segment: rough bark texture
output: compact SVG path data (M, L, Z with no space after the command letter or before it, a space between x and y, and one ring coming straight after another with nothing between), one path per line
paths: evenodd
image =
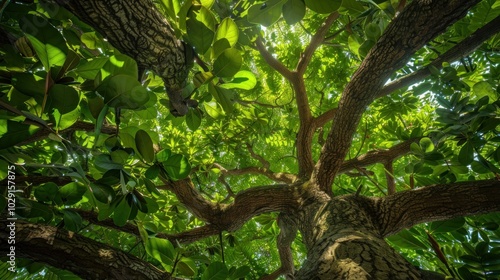
M420 0L410 3L399 16L391 22L377 43L370 51L343 91L337 111L334 116L332 128L322 149L320 158L313 173L313 181L325 191L331 194L331 185L342 164L351 145L352 139L362 115L366 108L376 97L378 93L391 74L403 66L415 52L440 33L444 32L447 27L464 16L468 9L480 1L476 0L433 1Z
M119 0L96 1L84 0L77 1L55 0L58 4L68 9L80 19L90 25L97 30L116 48L123 53L135 59L140 69L151 69L163 79L172 107L173 113L177 115L185 115L188 110L188 105L181 95L182 90L186 83L186 79L193 62L186 59L193 56L192 49L177 38L172 28L165 18L157 11L151 0L139 0L135 1Z
M50 226L39 224L31 224L16 220L15 225L16 256L25 257L37 262L42 262L63 269L69 270L85 279L172 279L169 274L161 271L152 265L140 259L106 245L80 235ZM9 221L2 220L0 224L0 238L3 244L7 244L9 232L7 228ZM1 245L0 253L5 256L8 252L8 246Z

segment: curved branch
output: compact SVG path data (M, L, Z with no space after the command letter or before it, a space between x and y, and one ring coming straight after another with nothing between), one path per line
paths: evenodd
M377 209L375 213L380 213L378 218L381 230L381 235L385 237L404 229L420 223L450 219L455 217L480 214L500 211L500 181L496 179L491 180L475 181L434 185L408 191L400 192L380 199L377 203Z
M297 176L293 174L289 173L277 172L273 172L265 168L261 167L249 167L238 169L233 169L229 170L225 168L221 165L217 163L214 163L214 166L221 170L222 175L237 176L251 174L263 175L272 180L276 182L280 182L290 184L298 180Z
M261 55L268 64L279 73L288 80L291 81L292 79L292 72L286 67L267 50L262 41L262 37L258 37L255 42L257 50L259 51Z
M382 88L380 92L377 94L377 98L385 96L401 88L410 86L422 80L431 74L429 69L431 65L437 68L441 68L443 62L453 62L463 57L477 49L484 42L500 31L500 16L497 17L479 29L443 54L436 58L433 62L421 69L392 82Z
M398 17L391 22L382 36L368 54L357 71L353 75L343 92L339 103L338 110L334 117L332 128L329 134L313 173L312 181L328 194L332 194L331 186L342 164L347 153L351 146L352 138L356 130L362 115L366 108L376 97L380 90L393 72L402 67L410 58L413 54L433 38L445 31L446 28L464 16L469 8L480 0L444 1L428 1L420 0L411 2Z
M333 108L315 118L314 119L313 123L315 128L323 127L328 122L332 120L335 115L337 108Z
M85 279L172 279L170 274L160 270L149 263L131 255L107 245L71 232L51 226L39 224L32 224L19 220L14 222L4 220L0 221L0 238L3 244L8 244L10 230L15 230L15 248L16 257L24 257L37 262L46 263L55 267L71 271ZM10 246L1 246L0 251L2 255L6 255ZM6 228L9 224L14 226Z
M251 156L251 157L259 161L262 166L266 169L268 169L270 168L270 164L269 161L268 161L261 156L255 153L251 144L247 143L246 145L247 149L249 152Z
M340 15L337 11L328 16L324 22L312 37L311 41L300 58L296 68L296 72L300 75L303 75L308 65L311 60L314 53L319 46L324 42L326 34L334 22Z

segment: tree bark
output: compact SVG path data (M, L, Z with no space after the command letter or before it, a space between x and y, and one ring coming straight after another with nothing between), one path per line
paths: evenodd
M135 59L140 69L149 69L153 71L163 79L170 100L173 115L185 115L189 109L187 103L181 95L182 90L185 86L188 73L194 61L187 61L187 57L193 57L192 48L185 44L177 38L170 24L157 10L151 0L138 0L134 1L120 0L109 0L105 1L87 0L72 1L66 0L54 0L60 5L70 11L80 19L97 30L116 48L121 52Z
M34 261L46 263L55 267L68 270L80 276L85 279L172 279L169 273L160 270L149 263L138 258L104 244L68 231L51 226L39 224L32 224L18 220L15 223L15 251L17 257L24 257ZM11 221L2 220L0 224L0 239L6 245L9 237L10 228L7 228ZM0 253L5 256L8 252L9 246L1 246Z

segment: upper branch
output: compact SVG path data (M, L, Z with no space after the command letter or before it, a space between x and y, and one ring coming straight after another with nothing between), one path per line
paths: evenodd
M297 176L291 173L273 172L263 167L249 167L237 169L227 169L220 165L221 164L214 163L214 167L215 166L222 171L220 172L225 175L235 175L256 174L265 176L270 179L274 181L279 182L290 184L297 180Z
M296 68L296 72L303 75L309 63L310 62L315 51L323 42L325 40L325 36L328 31L333 23L339 16L339 12L335 12L330 14L325 21L313 36L310 43L306 48L299 61Z
M468 9L480 0L444 1L425 1L421 0L411 2L398 17L391 22L384 33L363 61L359 68L353 75L342 94L337 111L333 119L333 124L313 173L313 182L326 192L331 194L331 185L342 164L351 145L352 139L362 115L366 108L375 98L392 73L403 66L417 50L446 29L450 25L465 15Z
M274 69L278 72L284 77L291 82L292 78L292 72L277 59L267 50L262 41L262 37L258 37L256 40L256 47L259 52L266 62Z
M377 203L378 210L373 213L380 213L378 217L381 229L381 236L388 236L404 229L420 223L450 219L455 217L487 213L496 211L500 211L500 182L496 179L490 180L474 181L435 185L408 191L400 192L380 199Z
M398 89L412 85L430 75L430 65L438 68L442 68L442 62L453 62L463 57L477 49L485 41L500 31L500 15L479 29L462 41L437 58L431 63L425 67L419 70L394 81L383 87L376 97L382 97L391 93Z

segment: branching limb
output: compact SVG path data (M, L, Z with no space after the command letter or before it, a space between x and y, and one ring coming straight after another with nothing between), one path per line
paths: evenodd
M487 24L477 30L472 34L462 41L443 54L436 58L433 62L421 69L394 81L383 87L377 95L377 98L385 96L401 88L407 87L416 83L422 80L431 74L429 69L431 65L437 68L441 68L443 62L453 62L463 57L472 52L482 45L487 40L494 35L500 32L500 15Z
M439 220L444 220L462 216L474 215L493 212L500 211L500 182L497 178L492 180L474 181L445 184L441 184L419 188L419 189L401 192L380 199L377 203L377 209L375 213L380 213L379 218L381 230L381 235L386 237L399 231L417 224Z
M328 194L332 194L331 186L334 179L338 173L351 146L353 135L366 108L375 98L392 73L406 64L412 55L429 41L444 31L449 26L464 16L469 8L478 2L478 0L465 0L461 1L414 1L407 5L403 12L391 22L379 40L368 54L345 88L339 103L338 109L333 119L333 125L314 170L312 180L319 187Z
M255 153L251 144L247 143L246 145L247 149L249 152L251 156L251 157L259 161L261 164L263 168L268 169L270 168L270 163L265 159L261 156Z
M332 120L337 110L337 108L333 108L315 118L314 121L314 127L317 128L323 127L328 122Z
M297 73L302 76L307 68L307 67L311 60L314 53L319 46L324 42L326 34L334 22L339 16L339 12L334 12L328 16L324 22L321 26L312 37L309 44L306 48L299 61L296 68Z
M268 64L279 73L288 80L291 81L292 79L292 72L270 53L265 47L261 37L258 37L256 40L255 45L257 49L260 53L261 55Z
M295 269L293 261L292 251L291 246L296 236L298 228L295 220L288 215L283 213L281 213L278 218L277 222L280 229L280 232L277 239L277 243L281 264L280 268L275 271L269 275L260 278L260 280L272 280L277 279L280 275L285 275L286 279L293 279Z

